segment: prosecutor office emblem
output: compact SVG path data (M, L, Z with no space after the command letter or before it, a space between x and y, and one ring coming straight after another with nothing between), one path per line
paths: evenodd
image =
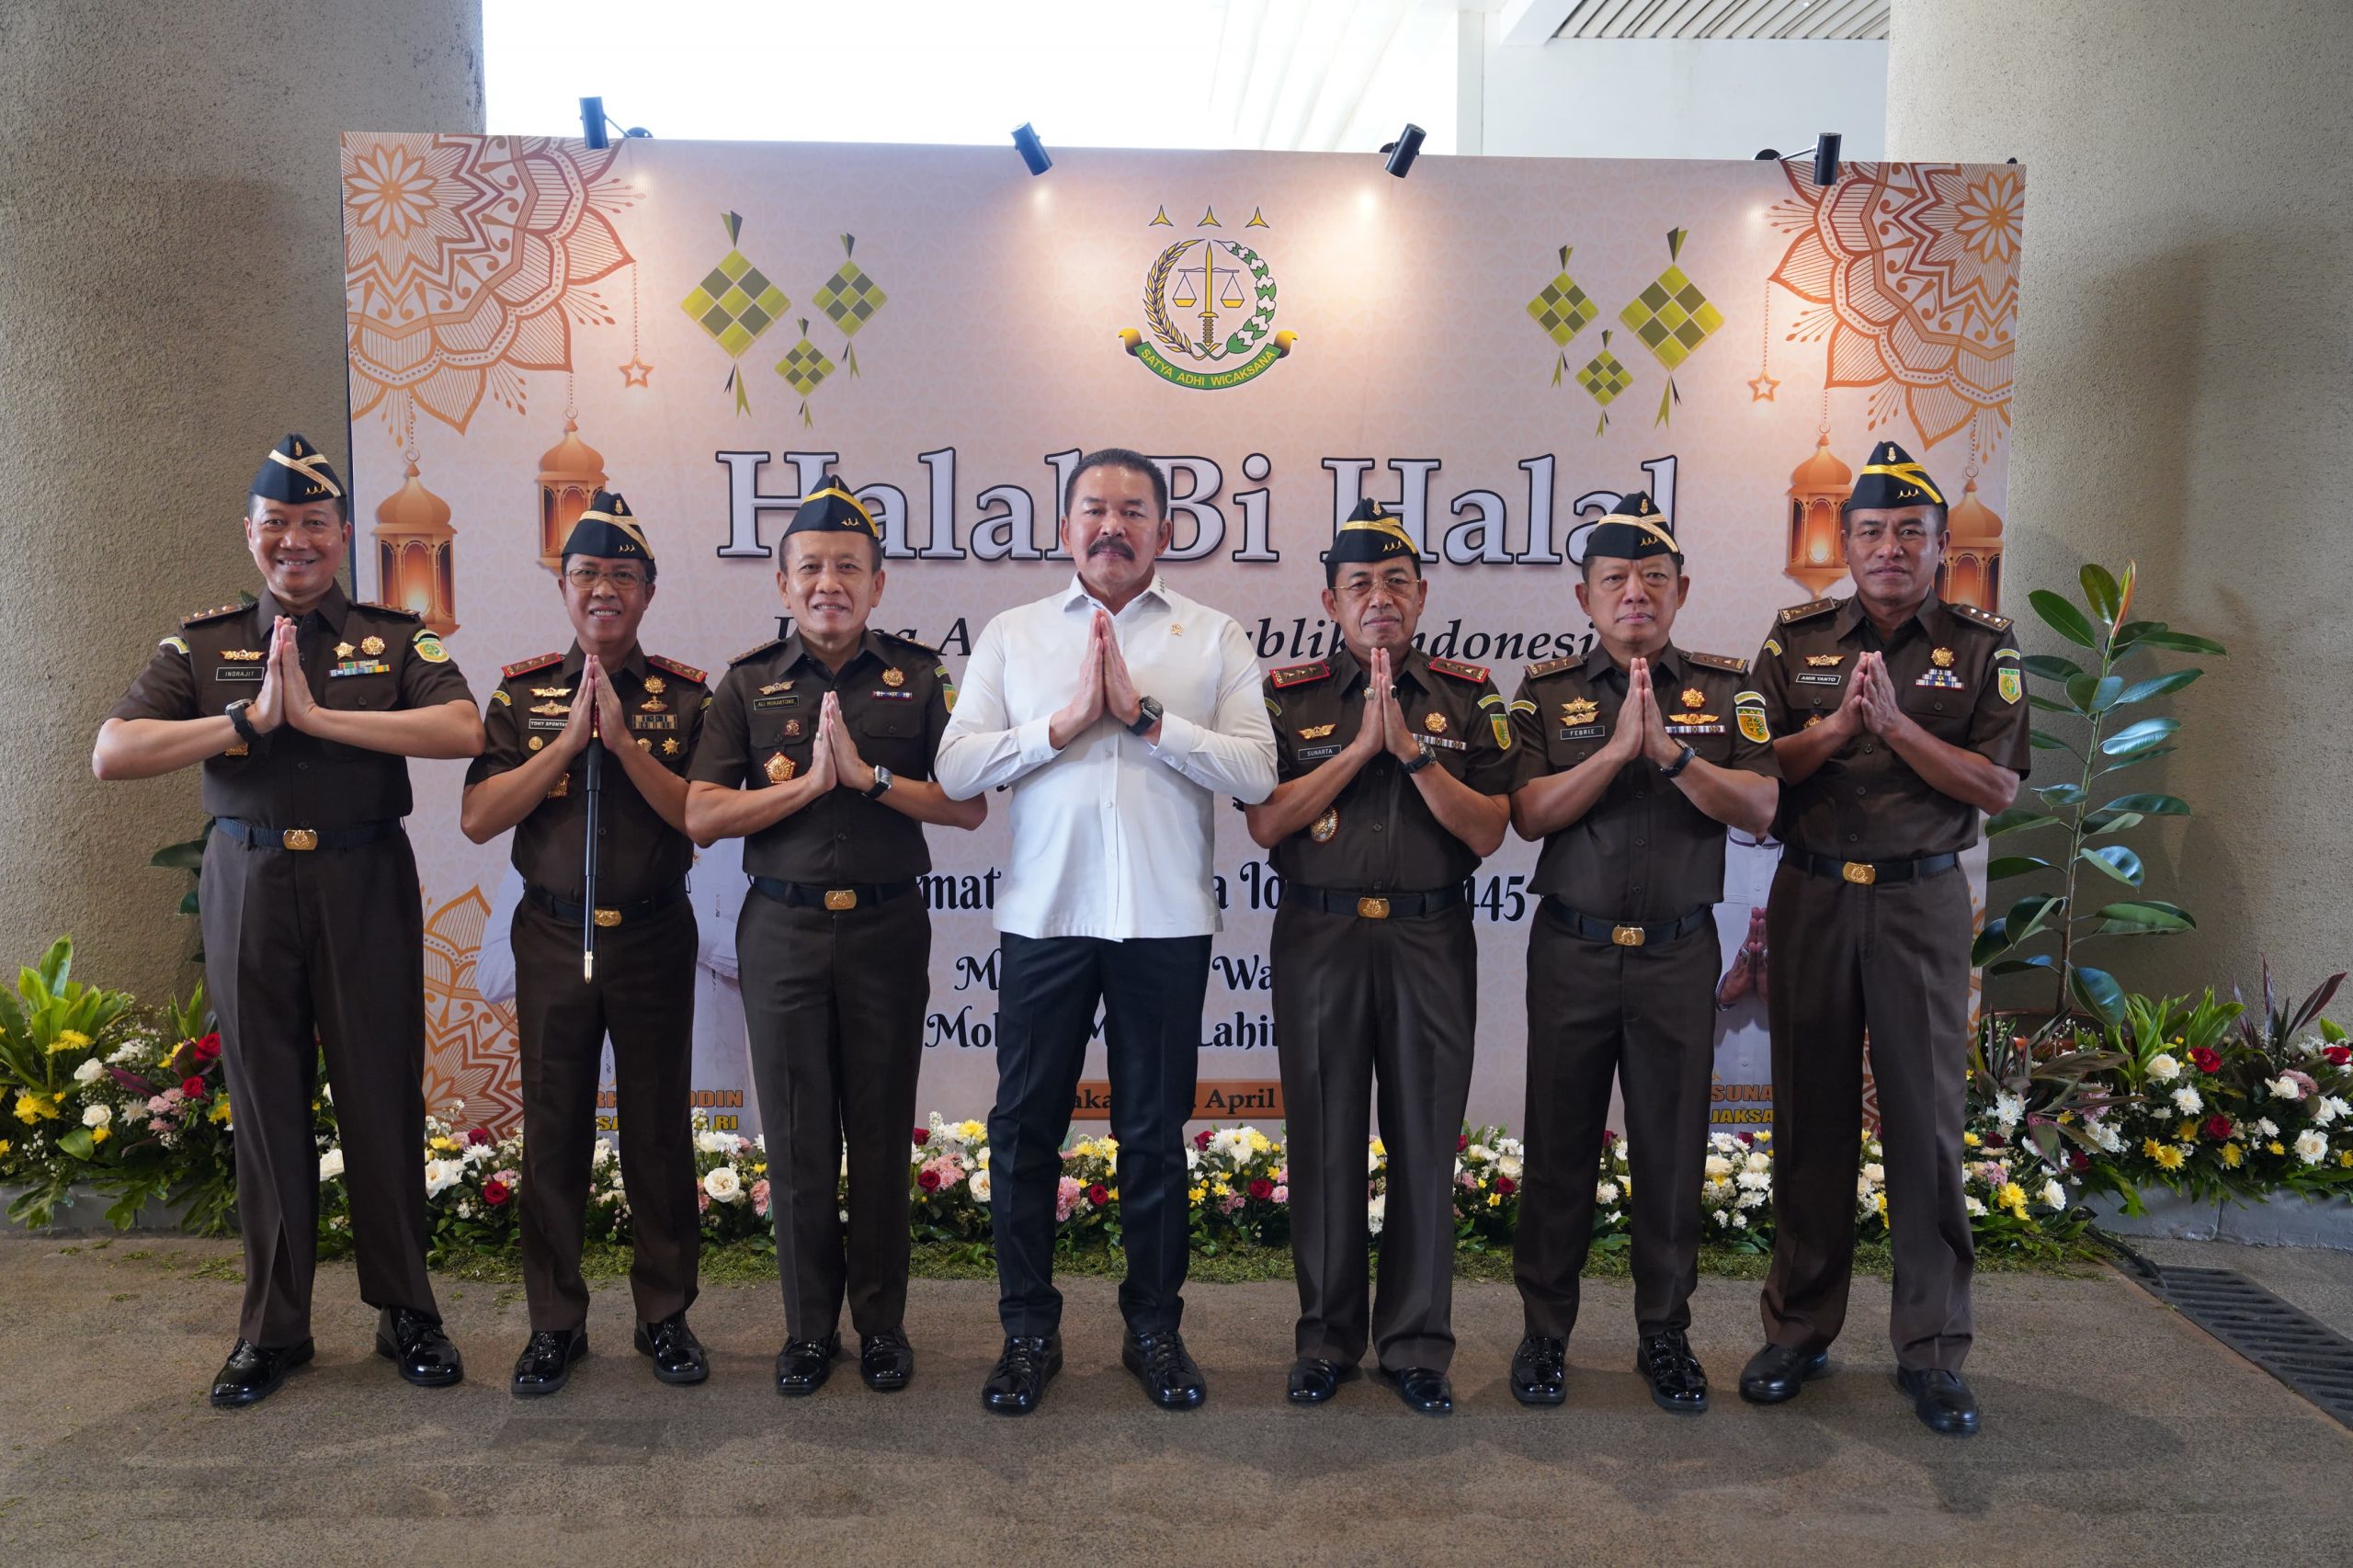
M1328 843L1336 834L1339 821L1337 810L1335 806L1323 813L1311 826L1310 835L1313 842L1320 844Z
M1165 381L1192 390L1222 390L1254 380L1290 352L1297 335L1274 328L1279 291L1271 267L1260 252L1242 241L1198 233L1164 245L1145 269L1142 289L1144 327L1124 329L1120 335L1127 352ZM1205 208L1196 231L1224 228L1211 208ZM1243 229L1270 229L1262 213L1255 208ZM1163 205L1146 227L1175 227Z

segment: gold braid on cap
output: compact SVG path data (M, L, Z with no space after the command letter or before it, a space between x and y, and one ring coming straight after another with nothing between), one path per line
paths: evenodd
M325 477L313 465L325 463L324 453L314 453L307 458L291 458L273 448L267 453L269 460L300 473L315 484L325 490L330 497L341 499L343 492L332 480Z
M1944 497L1917 461L1904 464L1870 464L1862 469L1862 474L1884 476L1908 483L1924 491L1937 506L1947 505Z
M836 485L829 485L802 498L801 505L805 506L813 501L828 495L836 496L854 511L877 540L881 539L881 531L870 512L856 497Z
M1382 512L1370 518L1344 520L1339 526L1338 532L1358 531L1372 531L1381 533L1397 540L1410 551L1415 549L1413 542L1394 515Z
M634 541L646 554L649 560L653 559L650 545L637 519L596 510L584 510L575 521L600 521L620 529Z
M1670 532L1649 518L1622 513L1612 513L1604 516L1597 526L1617 523L1634 528L1665 544L1670 552L1680 554L1679 545Z

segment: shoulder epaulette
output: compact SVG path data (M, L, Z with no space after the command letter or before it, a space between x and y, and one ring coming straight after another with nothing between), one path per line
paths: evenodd
M1748 660L1733 656L1687 651L1684 655L1686 659L1694 664L1739 675L1745 675L1749 669Z
M769 652L781 645L786 639L775 638L732 656L728 662L731 666L742 664Z
M1489 677L1489 667L1449 659L1433 658L1428 661L1430 669L1472 683L1485 682Z
M936 659L939 657L939 650L908 636L888 631L879 631L878 635L886 641L915 649L926 655Z
M1561 656L1538 663L1528 665L1525 671L1527 678L1533 679L1545 677L1570 668L1582 662L1574 656Z
M210 610L194 613L182 618L179 623L182 629L208 622L228 615L241 612L249 607L240 604L229 604Z
M647 663L687 680L699 684L706 682L706 672L682 662L654 654L647 654Z
M538 671L561 663L565 655L561 653L551 653L503 666L501 675L506 678L514 678Z
M1284 667L1270 672L1268 680L1278 689L1326 678L1332 674L1329 663L1323 661L1313 662Z
M422 619L422 612L414 609L370 601L353 601L354 608L407 621L418 621Z
M1835 597L1819 599L1806 604L1787 608L1779 612L1779 624L1789 625L1836 610L1841 601Z
M2013 624L2012 619L1987 611L1972 605L1947 601L1947 608L1965 619L1995 631L2007 631Z

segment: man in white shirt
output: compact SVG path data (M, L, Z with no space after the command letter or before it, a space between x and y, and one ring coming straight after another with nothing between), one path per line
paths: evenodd
M1189 1249L1183 1127L1191 1115L1211 934L1222 927L1212 886L1213 806L1220 796L1260 802L1276 786L1275 747L1252 645L1236 621L1171 590L1154 564L1170 540L1165 476L1139 452L1109 448L1084 456L1066 484L1060 540L1078 567L1068 589L999 615L981 633L934 768L951 799L1009 785L1014 851L994 919L1002 937L997 1046L1000 1089L990 1119L994 1225L1006 1348L982 1392L985 1409L1027 1415L1061 1366L1060 1297L1051 1278L1060 1155L1098 1004L1103 1009L1128 1274L1119 1296L1128 1328L1121 1358L1156 1404L1174 1410L1200 1405L1206 1386L1178 1332Z

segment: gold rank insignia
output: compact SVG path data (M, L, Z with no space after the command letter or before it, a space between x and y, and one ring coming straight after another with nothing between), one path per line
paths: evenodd
M542 749L545 743L543 735L533 734L528 739L527 749L533 752Z
M570 710L568 704L556 701L548 701L535 704L528 710L531 713L545 716L567 716Z
M371 658L384 652L386 644L381 637L371 634L364 639L359 645L360 652Z
M538 698L548 699L568 698L573 695L574 687L567 686L562 687L530 687L531 695Z
M570 774L559 776L554 785L547 792L545 799L560 799L569 797Z
M1580 725L1592 721L1597 716L1598 703L1593 699L1582 698L1563 702L1562 707L1562 716L1563 722L1569 725Z
M1323 738L1333 733L1336 726L1334 722L1322 724L1302 727L1299 731L1299 739L1311 741Z
M1938 668L1949 668L1954 664L1955 656L1951 648L1939 646L1933 650L1930 656L1932 664Z
M1822 668L1834 667L1840 664L1847 655L1843 653L1807 654L1806 662L1809 666Z
M351 658L354 653L354 645L347 642L340 642L335 645L335 657L340 660L347 660Z
M653 743L650 737L641 736L637 738L636 743L641 751L652 751Z
M795 765L790 757L779 752L771 756L764 765L764 772L772 784L780 784L788 782L794 777Z
M790 690L794 683L789 679L771 683L758 687L758 694L765 696Z
M256 650L222 650L221 656L227 660L239 663L257 661L264 657L263 652Z
M1311 825L1310 834L1313 840L1317 844L1328 843L1336 834L1339 820L1337 809L1330 808Z
M665 712L668 710L668 705L658 697L648 696L639 706L642 712Z
M885 686L895 688L904 686L905 677L903 672L895 667L888 667L882 672L881 680Z
M1704 706L1706 701L1705 693L1695 687L1689 687L1683 690L1680 700L1685 708L1696 710Z
M664 756L676 756L680 749L680 743L675 738L665 738L661 745Z
M1434 734L1442 734L1448 730L1448 721L1443 713L1434 711L1427 714L1424 721L1425 729Z
M1822 714L1816 713L1809 717L1805 722L1804 728L1810 729L1824 722Z
M661 676L647 676L643 683L643 688L647 693L657 696L666 690L666 684Z
M1673 722L1669 727L1671 732L1675 726L1695 726L1714 725L1719 722L1716 715L1705 712L1685 712L1673 715Z

